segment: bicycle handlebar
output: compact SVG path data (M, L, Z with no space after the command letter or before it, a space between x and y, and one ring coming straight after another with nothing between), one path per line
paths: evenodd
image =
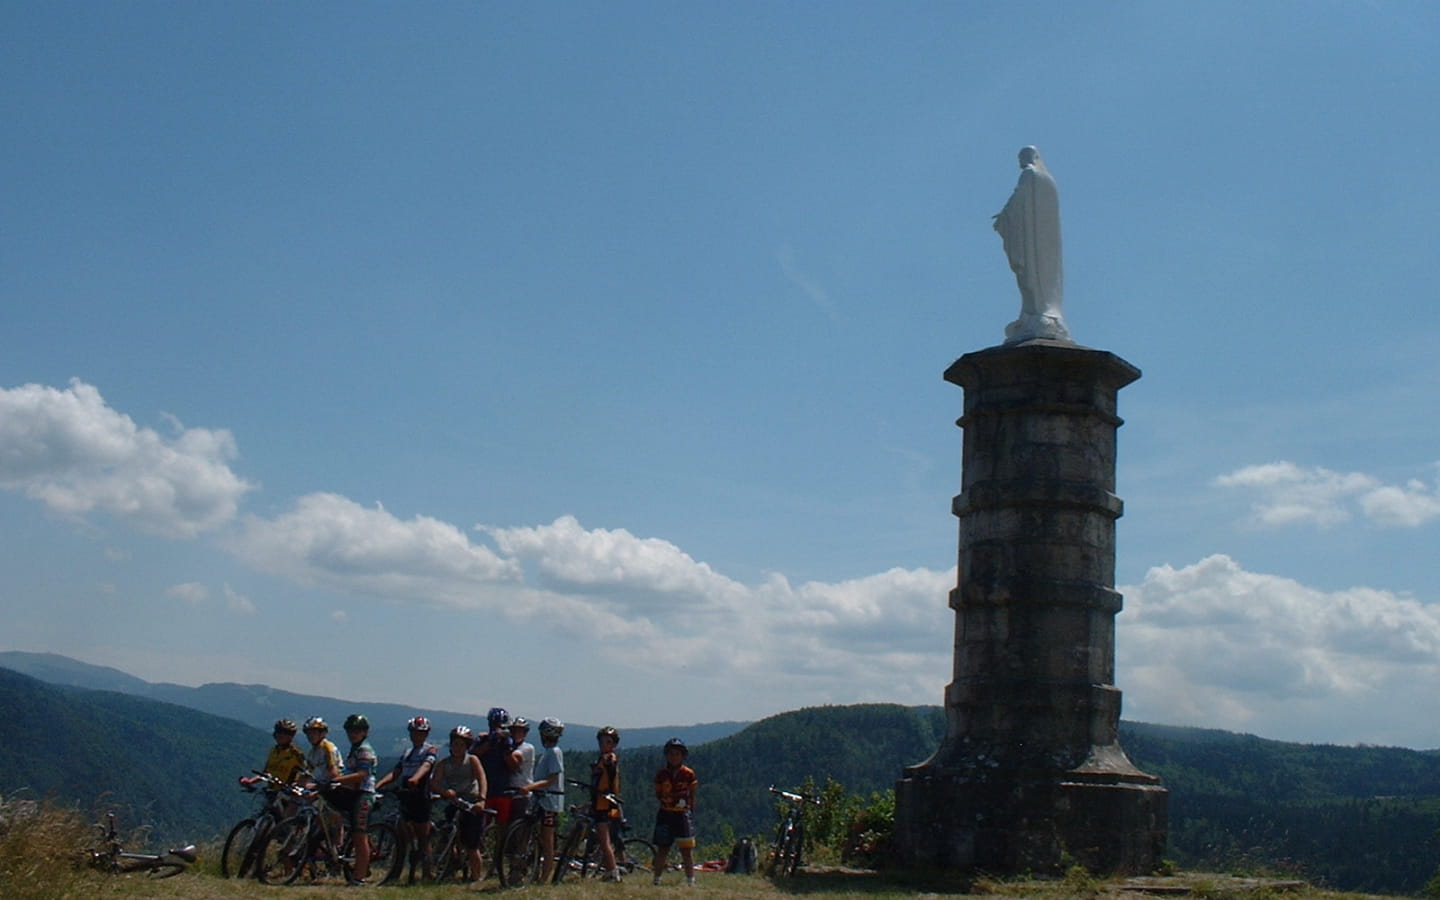
M810 795L782 790L770 785L767 790L780 796L791 803L797 803L808 802L817 805L821 805L821 800L817 797Z
M614 804L619 808L623 808L624 804L620 797L610 792L606 792L599 795L601 797ZM567 778L566 782L571 785L589 790L594 790L590 784L572 779ZM558 792L551 792L563 794L563 790Z

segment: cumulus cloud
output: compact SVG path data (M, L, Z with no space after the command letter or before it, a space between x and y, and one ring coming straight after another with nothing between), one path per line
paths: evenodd
M950 666L949 632L954 618L945 601L955 573L899 569L847 582L793 584L778 574L752 586L724 576L665 539L639 537L624 529L586 528L572 515L538 527L479 527L495 548L474 542L453 526L423 516L401 521L380 507L367 508L334 494L315 494L302 498L292 510L273 519L247 517L229 548L256 568L300 581L401 604L469 609L588 639L608 663L659 675L683 666L759 690L783 680L796 703L850 702L860 699L936 702Z
M290 511L271 519L246 515L238 534L225 539L221 544L260 571L292 578L300 583L356 591L373 596L463 608L485 606L485 587L516 580L521 572L515 562L499 558L490 548L472 543L459 528L428 516L399 519L381 507L364 507L348 498L328 492L303 496Z
M1307 720L1319 735L1338 718L1359 721L1385 709L1391 722L1404 721L1413 715L1417 686L1433 684L1440 673L1440 611L1409 596L1369 588L1323 591L1280 576L1248 572L1229 556L1215 555L1180 570L1167 565L1150 569L1141 585L1121 587L1127 605L1118 622L1117 679L1125 693L1128 717L1262 732L1268 736L1304 739Z
M0 487L21 492L61 515L78 518L99 510L130 521L146 531L185 539L216 528L234 519L240 499L252 487L228 467L238 452L229 431L182 427L174 422L174 435L165 437L110 408L95 387L74 379L66 390L35 384L0 390Z
M725 597L744 590L740 585L714 572L706 563L698 563L672 543L658 538L638 538L626 530L584 529L573 516L563 516L546 526L510 528L483 527L503 554L531 563L541 581L554 586L589 591L615 589L651 595L689 597Z
M1411 480L1402 486L1386 485L1375 477L1361 473L1343 473L1316 466L1305 467L1286 461L1246 467L1216 479L1216 485L1245 490L1258 495L1252 506L1252 521L1257 525L1277 527L1294 524L1310 524L1322 527L1332 526L1349 520L1357 510L1370 521L1388 527L1416 527L1440 516L1440 483L1428 486L1419 480Z

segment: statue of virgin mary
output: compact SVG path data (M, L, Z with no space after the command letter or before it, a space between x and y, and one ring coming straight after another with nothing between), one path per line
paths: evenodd
M1019 150L1020 178L1003 210L994 217L994 228L1001 236L1010 267L1015 274L1021 297L1021 316L1005 328L1006 343L1013 343L1033 338L1071 341L1070 335L1062 317L1063 277L1059 206L1057 186L1033 145Z

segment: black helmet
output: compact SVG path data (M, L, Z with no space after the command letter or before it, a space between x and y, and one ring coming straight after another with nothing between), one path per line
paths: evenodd
M663 750L667 752L672 749L677 749L681 751L683 755L688 756L688 748L683 740L678 737L673 737L664 744Z
M273 731L277 734L283 733L293 736L299 731L298 727L294 721L287 718L282 718L276 721Z
M351 714L346 719L343 726L344 730L361 729L369 731L370 726L368 720L363 714Z
M608 725L599 729L596 734L597 741L602 738L606 737L610 737L618 744L620 740L620 735L617 729L613 726Z

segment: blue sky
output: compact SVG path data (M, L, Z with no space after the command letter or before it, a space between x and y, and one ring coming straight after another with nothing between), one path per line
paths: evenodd
M1440 138L1440 6L1376 3L685 3L0 3L0 529L0 648L59 652L156 680L261 682L304 692L640 726L760 716L822 702L938 703L950 675L960 392L939 376L956 356L999 343L1019 300L990 220L1014 186L1016 149L1036 143L1060 186L1066 258L1066 319L1077 342L1122 355L1145 373L1121 394L1118 676L1126 719L1226 728L1293 740L1440 747L1440 579L1437 575L1440 177L1425 148Z

